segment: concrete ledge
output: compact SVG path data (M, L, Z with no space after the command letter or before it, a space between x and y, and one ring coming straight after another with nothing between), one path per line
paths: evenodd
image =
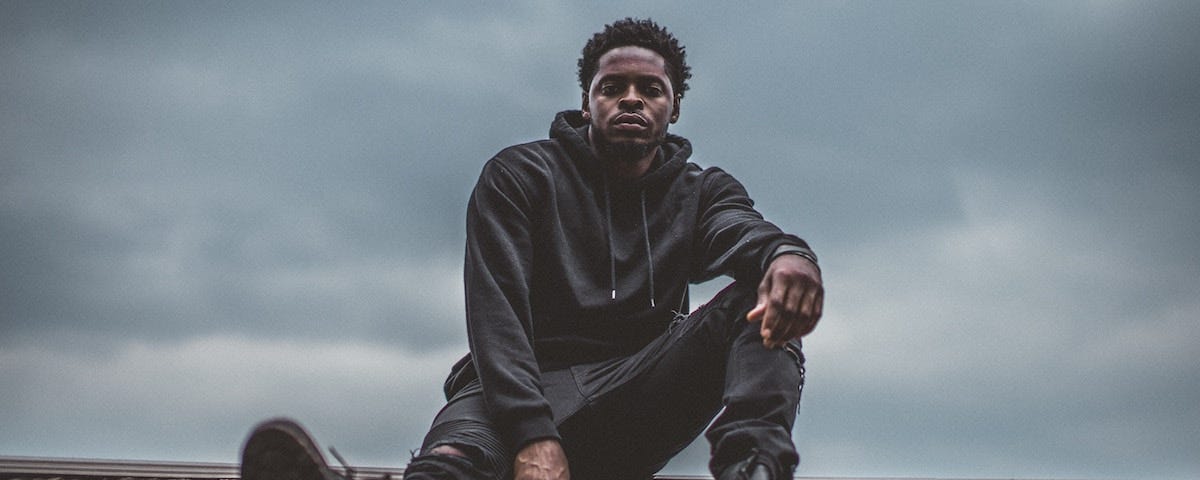
M0 480L219 480L240 480L238 464L218 463L200 463L118 460L29 457L0 457ZM375 467L354 467L357 480L374 480L388 478L401 480L403 468ZM706 476L658 476L655 480L712 480Z

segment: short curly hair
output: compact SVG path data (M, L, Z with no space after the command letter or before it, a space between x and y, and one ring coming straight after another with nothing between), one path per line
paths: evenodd
M691 76L691 70L686 61L685 49L671 33L650 19L639 20L628 17L605 26L604 30L593 35L582 50L582 55L578 62L578 72L580 85L585 93L589 90L591 81L597 72L599 59L604 53L615 48L626 46L638 46L654 51L664 58L674 92L680 99L689 87L687 81Z

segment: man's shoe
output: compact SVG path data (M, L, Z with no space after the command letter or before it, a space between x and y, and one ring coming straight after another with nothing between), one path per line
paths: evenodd
M254 428L243 446L240 472L242 480L346 480L346 478L330 469L315 442L305 429L295 421L285 418L274 418L261 423Z

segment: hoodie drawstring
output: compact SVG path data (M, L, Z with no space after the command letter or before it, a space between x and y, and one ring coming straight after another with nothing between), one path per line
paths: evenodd
M616 282L615 257L612 220L611 201L607 173L603 178L606 225L610 263L610 275L611 299L616 300ZM654 279L653 258L646 209L645 191L643 188L640 192L640 204L644 237L647 259L649 295L649 304L651 308L655 307L655 296Z
M653 260L646 211L645 190L640 190L640 199L644 237L646 249L649 281L650 305L651 309L655 307L655 296L654 281Z
M611 299L615 301L616 295L615 253L613 246L613 233L611 209L610 194L608 184L608 178L606 173L603 178L606 221L606 225L608 244L608 248L610 260L610 273Z

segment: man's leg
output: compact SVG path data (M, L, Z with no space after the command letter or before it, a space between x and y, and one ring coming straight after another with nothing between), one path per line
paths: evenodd
M420 451L409 463L404 474L405 480L449 480L456 479L479 480L499 480L507 477L511 468L511 455L503 445L494 426L487 418L480 388L477 381L465 387L439 412L426 436Z
M752 471L756 464L765 466L773 479L790 478L799 460L791 435L801 396L804 380L804 358L799 341L793 341L778 349L768 349L763 346L758 324L746 323L743 310L734 320L741 324L734 336L727 360L724 395L722 401L726 408L705 433L712 447L710 469L719 480L723 472L728 476L730 468Z
M790 434L798 407L803 377L803 357L797 342L780 349L763 348L756 324L747 323L744 316L756 303L755 288L733 284L635 355L615 361L582 366L574 369L584 394L593 399L591 407L580 415L585 430L603 431L606 435L590 435L581 447L570 448L576 440L563 432L568 449L597 451L595 468L601 468L605 457L658 469L696 437L724 405L725 409L706 434L712 445L711 471L718 477L728 470L763 464L774 479L790 478L798 459ZM575 419L571 419L559 428L567 430ZM573 474L577 462L572 458ZM590 416L601 420L586 421Z

